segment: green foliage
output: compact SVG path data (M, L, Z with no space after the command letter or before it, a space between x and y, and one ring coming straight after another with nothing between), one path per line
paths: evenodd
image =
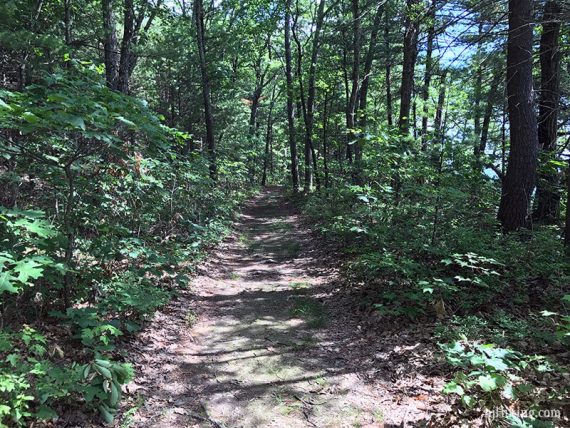
M0 407L0 425L5 427L9 424L24 425L28 417L33 416L41 419L53 417L55 413L50 405L76 391L79 379L76 372L76 364L64 365L54 362L57 352L52 354L48 352L48 339L29 326L24 326L20 332L16 333L3 332L0 338L0 396L3 403Z
M444 390L460 399L461 414L467 418L480 416L486 410L509 408L522 409L556 408L565 393L561 376L568 370L550 363L543 357L532 355L548 346L563 353L568 341L568 307L566 298L570 266L557 230L549 227L506 235L500 233L495 220L498 189L491 178L475 176L462 146L444 147L445 160L440 171L431 151L403 153L396 143L400 138L389 133L369 138L363 165L366 184L357 186L346 181L303 199L304 209L327 238L339 242L349 256L345 271L345 279L359 306L367 307L382 315L382 323L400 323L403 317L413 322L437 320L434 338L450 344L442 346L454 378ZM532 426L540 422L521 419L521 426ZM490 340L500 345L483 345Z
M98 302L98 313L111 314L115 313L132 316L136 319L140 319L146 316L153 314L156 309L166 303L171 295L168 292L152 285L150 279L139 275L141 274L137 272L128 271L115 276L108 282L100 285L100 289L104 297Z
M43 211L27 211L9 210L3 208L0 212L0 237L5 251L0 252L0 295L5 292L18 293L24 288L33 286L36 281L46 277L52 277L57 273L61 274L65 268L61 263L57 263L54 258L49 255L49 251L53 249L57 236L56 230L45 220Z
M540 374L555 372L560 369L552 365L543 357L529 356L507 349L497 347L493 344L484 344L462 340L440 346L450 364L461 369L455 373L453 380L447 383L443 391L447 394L453 394L460 397L461 405L466 409L488 410L510 408L533 410L544 408L544 402L548 397L543 391L539 391L529 378L535 377ZM509 417L512 421L516 416L511 414ZM532 418L527 421L532 427ZM549 424L540 426L555 426Z
M93 406L99 409L102 419L108 424L112 423L117 410L122 395L121 386L132 379L134 372L132 367L128 364L118 363L104 359L97 358L92 362L80 367L81 374L85 383L82 388L84 394L85 400Z
M104 83L98 66L71 61L65 69L45 74L43 79L20 92L0 90L0 154L5 163L15 166L10 175L2 175L2 183L8 189L23 189L14 193L19 210L2 208L0 215L0 290L4 318L9 319L41 317L48 313L70 327L58 332L70 331L74 340L64 340L61 346L42 333L25 329L19 335L3 329L0 369L1 423L26 425L36 418L53 418L58 404L81 402L98 411L105 422L112 422L120 403L121 386L132 378L133 372L128 364L115 361L113 356L121 347L120 340L140 329L141 325L181 287L188 287L188 274L207 249L226 235L239 205L250 193L242 171L234 162L220 159L220 186L210 179L206 160L196 153L182 154L189 134L165 126L144 101L112 91ZM5 140L5 132L17 137ZM72 361L73 355L81 355L80 361ZM70 306L60 310L67 300Z
M562 297L562 304L561 306L565 313L559 313L547 311L546 310L542 312L543 316L553 319L556 327L556 332L557 336L561 342L567 345L570 344L570 295L567 294Z

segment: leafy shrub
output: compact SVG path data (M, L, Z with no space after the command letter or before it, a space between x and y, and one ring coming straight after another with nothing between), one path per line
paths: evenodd
M544 357L524 355L511 349L500 348L493 344L485 344L464 340L440 345L449 363L461 370L456 372L453 379L444 387L444 393L458 395L464 408L469 409L490 410L516 407L526 409L537 410L544 407L544 402L551 398L551 395L538 390L531 380L539 373L550 373L561 370L547 361Z
M121 396L121 386L133 378L133 368L128 364L115 362L100 356L93 359L90 363L82 364L62 360L63 353L57 345L50 344L45 337L29 326L24 326L20 332L11 334L4 332L0 334L0 426L25 425L30 418L47 419L58 417L53 406L62 400L83 399L94 409L98 409L106 422L111 422L118 406ZM49 347L55 349L53 353L48 352Z
M85 400L93 406L98 408L103 419L107 423L112 423L118 407L121 397L121 386L129 381L133 378L134 372L131 365L110 361L106 359L97 358L92 362L80 367L80 371L85 384L81 387Z
M128 271L116 275L109 281L98 285L103 296L98 305L98 312L104 314L111 314L116 313L124 315L133 315L137 319L152 314L160 306L167 302L170 294L158 287L152 285L150 279L143 276L138 272L132 272Z
M45 220L43 211L25 211L2 209L0 211L0 238L6 251L0 252L0 294L5 292L12 293L20 293L23 288L31 286L38 280L46 275L57 273L61 274L65 269L63 264L57 262L47 251L52 250L53 239L57 236L57 231Z
M56 413L49 407L51 403L69 395L77 386L78 377L74 365L68 366L56 365L51 361L47 351L47 339L29 326L24 326L19 333L10 334L5 332L0 336L0 395L2 403L0 407L0 424L12 423L18 425L24 425L27 418L32 416L40 418L51 417Z

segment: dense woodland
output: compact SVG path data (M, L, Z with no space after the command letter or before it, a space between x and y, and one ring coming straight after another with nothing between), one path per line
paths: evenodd
M264 185L284 186L323 239L338 243L347 258L342 271L353 296L354 311L404 325L435 322L432 340L438 344L449 371L444 392L465 420L478 417L485 409L563 409L568 417L568 350L570 330L570 6L566 0L531 1L413 0L250 0L3 0L0 4L0 262L0 426L54 425L68 409L82 409L95 422L118 423L123 385L135 376L123 347L179 289L189 287L194 268L208 250L227 235L242 203ZM501 426L556 426L552 422L506 414Z

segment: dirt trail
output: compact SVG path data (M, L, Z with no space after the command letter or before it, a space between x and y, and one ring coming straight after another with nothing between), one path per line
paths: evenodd
M310 235L277 189L269 189L253 200L246 208L233 236L225 241L201 268L190 291L183 294L155 319L141 339L144 345L141 354L136 357L138 371L137 384L130 385L129 392L142 394L144 402L131 420L133 426L156 427L221 426L228 427L376 427L401 426L407 420L420 420L417 407L410 415L410 407L384 389L366 379L356 361L351 361L347 348L358 341L350 333L355 326L340 325L326 302L329 298L334 272L323 268L318 256L324 252L315 247Z

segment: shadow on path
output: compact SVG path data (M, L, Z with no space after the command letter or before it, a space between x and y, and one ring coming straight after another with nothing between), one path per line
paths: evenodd
M253 200L245 209L234 234L200 267L200 275L194 280L192 293L183 294L155 319L151 327L140 339L146 342L143 351L137 358L138 383L130 385L130 393L140 393L146 400L133 419L135 426L158 427L210 426L211 422L198 419L196 414L226 427L365 427L425 426L429 415L403 393L400 398L389 392L396 379L389 366L379 371L378 362L390 358L390 352L364 358L353 358L354 354L366 349L366 339L354 333L360 326L339 325L339 317L330 311L335 271L323 267L322 261L315 257L315 241L277 188L270 188ZM399 349L398 358L406 358L406 350ZM418 351L416 344L408 350L415 355Z

